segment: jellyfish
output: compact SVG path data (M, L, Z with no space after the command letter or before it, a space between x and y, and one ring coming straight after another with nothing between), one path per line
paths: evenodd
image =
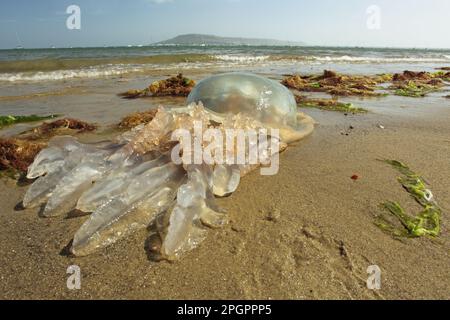
M43 207L42 216L47 217L61 216L77 210L90 214L75 234L70 249L74 256L86 256L140 230L152 226L157 230L160 241L159 257L170 260L175 260L195 248L206 238L208 229L224 227L228 221L228 214L214 203L216 198L226 196L236 191L242 177L260 166L267 166L288 144L301 139L313 131L314 121L308 116L298 111L293 95L287 88L272 80L248 73L227 73L209 77L199 82L189 95L185 107L171 108L158 107L154 119L149 123L139 125L109 141L92 144L84 144L69 136L56 137L49 141L48 147L40 152L28 169L27 178L35 180L24 196L23 203L25 208ZM214 149L206 141L197 139L195 133L207 134L213 132L212 136L224 138L231 130L258 132L272 130L278 134L268 134L264 143L248 139L241 162L225 161L238 159L236 144L216 143ZM196 157L196 149L210 152L209 162L205 157ZM250 161L252 153L259 155ZM186 134L191 134L194 138L190 139Z

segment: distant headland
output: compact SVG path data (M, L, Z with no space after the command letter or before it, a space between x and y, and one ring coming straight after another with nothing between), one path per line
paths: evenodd
M261 46L302 46L306 43L298 42L284 41L280 40L268 39L248 38L230 37L222 37L213 35L195 34L183 34L170 39L156 43L158 45L227 45L231 46L238 45Z

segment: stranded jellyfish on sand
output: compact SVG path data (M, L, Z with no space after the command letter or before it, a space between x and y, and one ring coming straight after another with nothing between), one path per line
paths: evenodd
M161 239L160 257L172 260L197 246L205 237L208 228L220 227L227 223L227 214L214 204L215 197L228 195L235 191L242 176L261 165L268 165L272 159L291 142L299 140L314 130L312 118L298 112L293 95L286 88L274 81L250 74L231 73L210 77L200 82L188 96L188 107L167 109L160 106L151 123L138 126L116 138L115 141L92 144L81 144L74 138L65 136L52 138L48 147L39 153L28 170L28 179L38 178L27 191L23 203L24 207L31 208L45 204L43 215L48 218L65 214L75 209L91 214L76 233L70 250L74 255L81 256L87 255L100 248L107 246L137 230L155 225ZM244 154L244 163L226 160L238 158L235 140L215 144L213 149L205 140L197 141L198 132L220 140L232 130L243 132L267 132L268 136L263 144L249 138ZM209 152L209 161L196 156L196 147ZM192 133L193 141L186 142L187 136L176 132ZM251 158L255 151L258 156ZM272 131L280 133L273 136Z

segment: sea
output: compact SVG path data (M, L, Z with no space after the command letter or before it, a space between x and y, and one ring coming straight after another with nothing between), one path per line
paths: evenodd
M281 75L286 73L319 71L326 68L342 72L365 73L397 72L406 69L427 70L450 65L450 49L407 49L385 48L333 47L254 46L207 46L156 45L148 46L81 48L20 49L0 50L0 82L10 82L57 81L71 79L97 78L130 75L137 73L146 73L158 70L176 71L211 68L221 70L243 70Z

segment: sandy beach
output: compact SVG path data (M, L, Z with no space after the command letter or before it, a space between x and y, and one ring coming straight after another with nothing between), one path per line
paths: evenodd
M346 98L369 110L367 114L346 114L309 108L302 110L318 122L312 135L289 147L280 157L280 172L274 176L261 176L256 170L244 178L234 194L217 202L227 210L231 221L225 228L209 231L206 241L177 262L154 262L149 256L150 230L144 230L88 257L78 258L68 256L66 249L76 231L87 217L61 218L41 218L37 209L22 210L19 205L28 187L8 178L0 179L0 299L346 299L450 299L450 238L449 233L450 191L448 187L450 144L450 104L442 95L433 94L425 98L410 98L394 96L366 99ZM41 87L36 84L8 84L1 87L1 114L55 113L101 124L100 133L81 136L81 140L92 141L111 133L109 127L127 114L152 108L160 104L167 106L183 106L184 98L153 98L128 101L115 96L124 88L141 88L172 73L163 71L149 75L114 77L108 79L58 82ZM443 211L441 235L437 238L395 239L374 224L375 217L382 211L379 204L389 199L401 203L407 211L418 212L420 207L396 180L400 173L377 159L396 159L404 162L425 178ZM369 290L366 285L367 267L377 265L382 270L380 290ZM77 264L81 270L81 290L67 290L67 267ZM37 124L20 124L1 131L2 136L10 136ZM184 71L185 76L198 80L216 70ZM272 78L280 80L280 74L271 74Z

